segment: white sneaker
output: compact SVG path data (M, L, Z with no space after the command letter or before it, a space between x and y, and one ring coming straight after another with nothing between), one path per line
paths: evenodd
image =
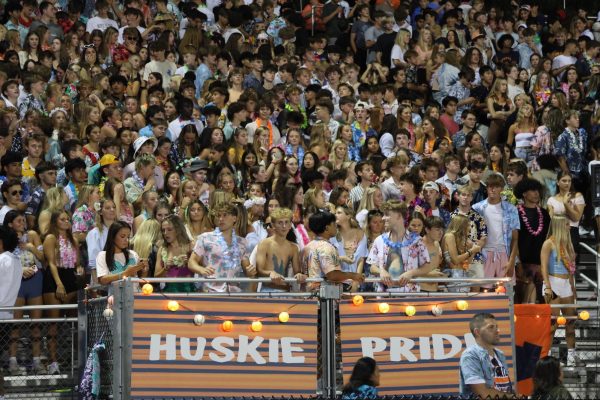
M11 375L17 375L20 371L20 369L17 361L15 357L11 357L9 360L9 371Z
M32 373L35 375L44 375L46 374L46 370L44 366L42 365L40 360L39 359L35 359L33 360Z
M60 371L58 363L55 361L56 362L52 362L48 367L48 373L49 375L60 374Z

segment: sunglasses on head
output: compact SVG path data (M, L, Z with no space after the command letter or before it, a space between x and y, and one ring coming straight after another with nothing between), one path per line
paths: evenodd
M84 49L93 48L94 48L94 44L85 44L83 47Z

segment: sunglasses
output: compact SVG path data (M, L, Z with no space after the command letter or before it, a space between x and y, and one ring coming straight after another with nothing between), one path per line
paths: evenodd
M94 44L85 44L83 47L84 49L93 48L94 48Z
M23 194L23 191L21 190L14 190L16 191L12 191L11 194L13 196L18 195L16 194L21 195Z
M126 40L136 41L137 39L137 37L132 36L128 36L127 35Z

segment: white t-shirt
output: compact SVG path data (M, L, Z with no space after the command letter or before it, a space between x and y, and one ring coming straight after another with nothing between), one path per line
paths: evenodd
M97 277L99 278L104 276L111 275L110 270L106 262L106 251L101 251L98 255L96 259L96 265ZM139 257L136 252L132 250L128 250L129 256L129 260L133 259L133 263L130 261L130 265L134 265L139 261ZM115 254L114 258L117 263L125 264L125 257L123 253Z
M15 255L11 252L5 251L0 256L0 276L3 276L0 280L0 307L14 307L20 287L22 275L22 268L20 258ZM0 320L5 319L11 319L13 315L11 311L5 312L0 311Z
M109 27L113 27L114 29L119 30L119 26L118 26L117 22L109 18L102 18L98 16L89 19L86 25L86 32L91 33L92 31L97 29L103 32Z
M490 250L504 249L503 228L503 218L502 203L492 205L490 203L486 208L484 214L485 222L488 229L488 237L485 245L485 249Z
M163 84L163 88L166 92L169 88L171 79L175 74L177 70L177 66L173 63L165 60L160 62L156 61L152 61L147 64L144 69L143 78L144 81L147 81L150 73L155 72L162 74Z
M2 224L4 223L4 219L6 215L9 211L13 210L12 208L6 205L5 205L0 208L0 224Z
M575 57L571 56L566 56L562 54L557 56L552 60L552 68L553 70L558 69L565 66L575 64L577 60ZM564 72L563 72L559 75L559 79L562 79Z
M119 29L118 43L121 44L125 43L124 42L123 34L126 27L127 29L128 27L129 26L124 26ZM138 26L137 28L140 34L143 34L145 30L145 28Z

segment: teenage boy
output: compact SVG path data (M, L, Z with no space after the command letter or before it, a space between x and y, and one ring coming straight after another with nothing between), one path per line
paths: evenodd
M167 136L170 138L173 143L176 143L183 127L189 124L193 124L199 136L204 127L201 121L193 117L194 106L193 101L187 98L180 97L177 103L176 107L179 117L169 123Z
M260 242L257 246L256 259L256 266L258 277L269 277L273 282L269 284L259 284L259 292L275 292L290 291L291 286L283 281L289 267L291 266L294 272L294 276L299 282L303 282L306 277L301 271L298 245L294 242L288 240L287 236L292 227L292 211L286 208L277 208L270 213L273 236L268 237Z
M278 125L281 130L285 130L289 128L287 119L290 112L299 112L302 116L302 122L300 128L304 130L308 127L308 122L306 109L301 105L301 99L302 91L297 85L292 85L287 87L285 91L285 98L284 109L279 113L278 120Z
M262 127L266 127L269 132L269 142L268 144L269 148L280 143L281 139L281 135L279 129L270 120L274 110L271 102L262 100L258 103L257 108L258 106L259 115L256 120L246 125L246 128L248 132L248 139L249 143L252 143L254 138L254 134L257 128Z
M195 82L196 94L196 98L200 98L203 90L205 81L213 76L217 67L217 56L219 52L219 48L213 45L205 47L200 47L197 52L198 58L201 62L195 72L196 77Z
M542 247L547 237L551 218L547 210L540 206L543 190L542 184L535 179L525 178L518 183L514 189L517 198L524 202L518 206L520 224L523 228L518 234L519 267L516 274L522 278L518 280L515 295L515 303L544 303L542 287L543 283L543 277L541 269L541 257Z
M368 121L370 105L367 102L359 101L354 105L354 113L355 121L351 124L352 134L352 138L355 145L359 147L362 147L366 141L367 137L373 136L377 137L376 131L372 128L370 126Z
M337 138L337 133L339 129L340 123L332 118L332 115L334 111L334 106L333 102L329 99L325 98L321 98L317 100L315 111L317 120L316 123L321 123L328 127L331 138L332 144Z
M37 221L45 195L46 191L52 187L56 186L57 176L57 170L55 165L44 161L36 166L35 177L37 179L38 185L32 194L25 211L27 222L29 229L35 229L37 226Z
M353 205L354 210L355 208L356 210L366 190L372 185L374 176L374 170L373 165L369 160L364 160L357 163L354 168L354 172L358 178L358 183L350 192L350 199Z
M458 207L451 213L451 217L457 214L462 214L468 217L470 221L470 226L468 236L468 240L474 243L478 243L484 247L488 231L484 218L478 213L473 210L471 206L473 199L473 190L468 186L464 186L458 189ZM469 265L469 277L476 279L480 279L484 277L484 260L482 252L476 252L473 256ZM472 286L470 291L479 292L479 287Z
M80 158L75 158L68 161L65 165L65 172L69 179L69 180L65 188L65 192L69 200L69 209L73 211L78 199L78 194L83 186L87 183L87 176L86 169L87 167L84 160Z
M205 277L226 278L232 278L245 276L250 277L256 277L256 270L250 265L245 238L237 236L234 229L239 217L239 210L234 204L224 203L216 206L212 211L216 225L218 229L199 235L188 263L188 268L193 272ZM235 284L217 283L203 283L204 289L209 292L241 292L241 288ZM229 257L222 257L227 253Z
M430 217L426 218L424 226L425 228L425 234L423 237L423 242L427 249L430 258L430 262L432 271L423 277L427 278L443 278L447 276L440 271L443 258L442 250L440 244L444 234L445 225L442 219L431 215ZM438 283L422 283L420 289L425 292L438 292Z
M442 185L446 188L447 193L451 194L455 192L458 188L457 184L459 176L461 170L459 157L453 154L449 154L443 159L445 170L445 175L435 181Z
M454 113L454 122L458 124L461 118L462 112L471 107L477 100L471 95L472 84L475 78L475 72L469 67L463 67L459 73L458 77L459 77L458 81L451 86L448 91L449 96L458 99ZM454 135L458 129L451 132L451 135ZM458 125L456 125L457 129Z
M425 216L428 217L432 216L441 218L443 221L446 228L450 222L450 213L445 209L439 207L440 203L441 196L440 189L440 185L432 181L427 181L423 186L422 192L423 198L428 206L429 207L425 207Z
M28 155L23 159L22 170L22 177L27 180L32 180L35 176L36 165L43 161L42 157L47 142L46 136L42 134L34 134L25 138L25 147Z
M302 251L301 259L302 261L302 271L308 271L308 278L323 278L328 281L341 283L347 280L352 280L359 283L364 282L364 277L361 273L346 272L342 271L340 259L337 249L328 241L337 234L336 216L328 211L321 211L311 215L308 219L308 226L311 232L316 235L314 239L307 244ZM310 289L318 288L319 283L310 285Z
M161 42L154 42L149 45L149 51L151 55L152 61L144 66L143 80L147 82L150 73L154 72L161 73L163 80L163 90L168 91L171 79L175 74L177 67L173 62L166 60L166 50L167 52L166 44Z
M568 39L565 43L563 53L555 57L552 61L552 74L560 80L563 76L566 69L573 65L575 65L577 61L575 54L577 53L578 45L576 39Z
M488 230L488 236L483 250L485 258L484 272L486 278L505 277L514 278L515 266L518 253L518 244L520 224L518 212L515 206L501 198L501 192L504 186L504 180L502 176L493 173L486 181L488 198L473 205L473 209L484 217Z
M245 104L241 102L232 102L227 108L227 121L223 129L224 136L226 141L231 139L236 130L240 128L243 128L242 124L247 120L248 114Z
M452 144L456 152L466 147L466 136L470 133L476 131L477 117L475 113L471 110L464 110L461 114L461 118L462 126L460 130L455 133L452 137Z
M467 168L468 174L459 180L459 185L466 185L471 189L473 197L471 204L479 203L487 197L487 193L485 185L481 180L486 166L485 164L478 161L471 161ZM458 192L457 194L456 190L453 194L453 201L456 205Z
M383 198L384 201L393 200L399 200L402 194L400 182L400 177L406 172L408 165L408 158L405 154L401 153L400 154L387 159L387 168L390 174L390 178L381 183L380 187Z
M509 163L506 170L506 177L507 187L503 190L501 194L504 200L508 201L515 206L518 202L518 198L514 195L514 189L520 181L527 177L528 169L526 163L520 160L518 160Z
M91 34L92 30L99 30L103 32L109 27L112 27L117 30L119 29L117 22L110 18L108 14L110 8L108 2L105 0L97 0L95 7L97 11L97 15L91 18L87 21L86 28L86 32Z
M457 110L458 100L456 97L448 95L444 98L442 102L443 108L443 112L440 116L439 119L447 130L451 137L452 137L458 132L459 128L458 124L455 120Z
M418 284L408 283L412 279L426 275L433 269L427 249L420 236L411 234L405 228L404 217L408 211L406 203L395 200L391 200L384 203L381 208L385 215L384 220L388 231L375 239L367 260L371 267L370 271L372 275L382 277L384 289L388 291L403 292L416 292L420 290Z
M189 71L195 72L198 67L197 57L196 50L192 45L188 45L183 47L182 51L183 63L184 65L180 67L176 70L175 75L181 76L183 77Z
M243 85L243 89L254 88L260 97L264 93L264 89L262 85L262 81L263 61L259 55L257 54L251 56L250 61L250 65L251 69L249 73L244 77Z

